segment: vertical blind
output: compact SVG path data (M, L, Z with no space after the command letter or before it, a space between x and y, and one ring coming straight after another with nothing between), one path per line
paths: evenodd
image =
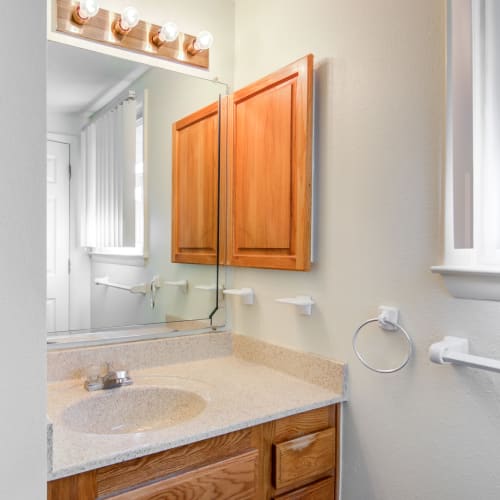
M81 135L82 155L82 164L84 172L84 200L82 246L94 248L135 247L135 182L136 142L136 98L130 97L89 123L83 130Z

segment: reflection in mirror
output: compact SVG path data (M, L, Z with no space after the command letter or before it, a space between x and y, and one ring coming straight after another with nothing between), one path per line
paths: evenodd
M218 305L216 257L196 264L173 262L172 253L172 131L177 123L210 105L215 106L215 124L209 137L202 138L211 154L196 154L192 145L180 155L176 155L176 170L204 173L186 181L197 185L196 195L207 199L205 205L213 208L202 215L204 228L209 228L211 242L217 242L218 182L218 95L226 95L226 86L220 83L172 72L49 41L48 54L47 230L47 329L50 334L65 332L80 333L118 327L169 323L168 327L155 327L157 332L210 326ZM191 234L189 228L182 227L184 233Z

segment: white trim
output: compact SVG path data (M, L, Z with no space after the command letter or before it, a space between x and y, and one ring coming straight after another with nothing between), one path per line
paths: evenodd
M431 268L431 272L441 274L446 287L451 295L457 298L479 300L485 300L500 301L500 268L490 268L451 266L435 266Z
M147 260L144 256L140 255L112 255L100 254L96 253L90 255L92 262L99 263L124 265L142 267L146 265Z
M170 328L168 323L160 325L158 324L152 324L135 327L114 330L83 333L75 333L67 335L53 336L48 337L47 342L47 350L52 351L65 349L125 343L166 338L186 336L206 333L223 332L230 331L226 329L216 330L215 327L211 327L182 331ZM156 332L153 330L163 325L166 331L160 332ZM148 328L154 331L147 333Z

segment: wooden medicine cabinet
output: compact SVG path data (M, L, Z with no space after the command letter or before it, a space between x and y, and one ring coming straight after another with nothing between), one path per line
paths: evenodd
M225 97L221 107L221 202L220 246L224 251L219 259L221 263L233 266L305 271L310 270L311 224L312 143L313 71L313 56L309 55ZM174 157L173 166L173 228L172 261L188 263L215 263L217 228L204 226L204 222L217 204L200 191L200 186L208 186L207 177L213 178L217 167L216 154L218 106L213 104L173 124ZM205 179L202 184L197 181L197 177Z

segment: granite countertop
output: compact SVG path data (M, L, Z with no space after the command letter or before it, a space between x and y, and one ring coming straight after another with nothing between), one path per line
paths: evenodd
M345 400L345 365L330 360L274 346L262 354L266 344L242 339L239 335L237 341L232 336L233 354L174 363L163 366L130 370L135 385L108 391L87 392L83 387L83 379L73 378L50 382L48 386L48 416L52 424L52 442L49 437L49 448L51 452L51 468L48 472L48 481L187 444L297 413L340 402ZM114 391L136 390L142 386L162 388L184 389L198 394L206 403L204 410L193 418L165 428L136 433L120 434L98 434L74 431L68 427L63 418L63 412L71 405L85 399L111 396ZM295 372L298 376L290 375L290 371Z

